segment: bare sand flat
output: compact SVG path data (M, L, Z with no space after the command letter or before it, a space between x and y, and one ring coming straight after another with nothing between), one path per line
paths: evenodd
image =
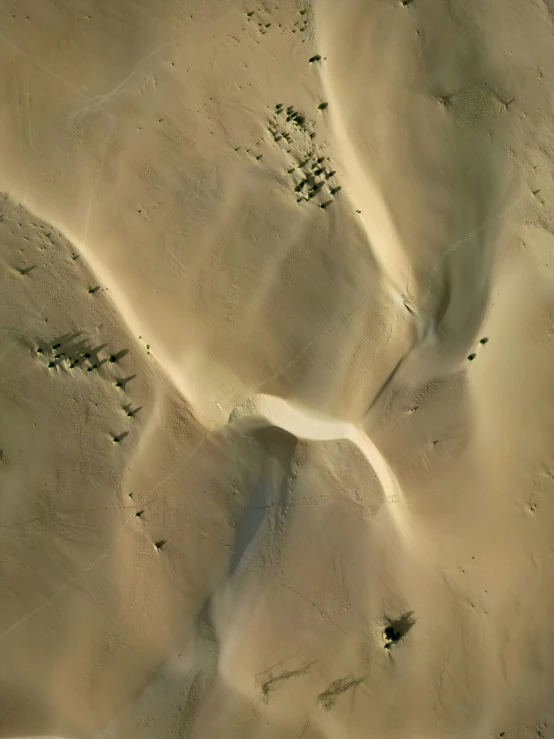
M554 6L547 2L480 0L274 0L270 2L114 0L4 0L0 16L0 736L117 739L530 739L554 737L554 226L553 215Z

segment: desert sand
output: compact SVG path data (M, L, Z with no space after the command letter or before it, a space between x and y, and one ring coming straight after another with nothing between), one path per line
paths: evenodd
M554 736L554 124L554 7L550 1L486 0L164 0L2 0L0 15L0 736L119 739L546 739Z

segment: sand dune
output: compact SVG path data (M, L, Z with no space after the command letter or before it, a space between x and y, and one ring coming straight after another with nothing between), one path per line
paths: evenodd
M3 270L0 297L0 737L211 739L544 739L554 737L552 547L554 305L552 195L552 9L548 3L321 0L245 4L229 0L170 2L7 0L0 10L0 264Z

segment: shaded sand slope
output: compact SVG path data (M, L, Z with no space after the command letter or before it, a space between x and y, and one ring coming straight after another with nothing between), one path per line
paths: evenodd
M0 479L1 483L0 736L304 739L551 737L554 676L552 610L553 425L552 122L553 32L549 4L360 0L243 4L232 2L81 2L70 4L5 2L0 13L0 190L0 269Z
M12 113L4 118L5 191L63 229L113 295L134 333L145 337L172 380L207 421L222 420L213 400L231 409L236 396L255 385L266 391L286 387L288 392L320 402L323 389L326 405L350 416L377 390L385 369L375 367L376 380L365 371L385 348L392 363L398 347L407 343L409 315L397 316L381 293L375 262L356 217L341 191L324 211L316 206L334 199L329 190L341 186L343 173L333 157L326 113L316 110L321 98L317 67L307 61L314 49L313 24L291 6L248 18L242 9L216 3L167 18L165 46L158 48L157 39L144 42L139 56L132 38L120 33L119 19L105 18L109 27L104 34L81 31L90 55L104 53L103 46L128 46L126 70L105 70L101 96L98 68L82 63L82 85L90 87L86 95L96 101L93 107L58 79L63 75L53 58L46 74L30 58L32 50L20 17L4 19L4 28L17 48L3 45L3 54L17 72L5 80ZM28 131L20 125L21 98L30 99L30 131L39 127L45 140L37 160ZM320 188L312 202L297 204L296 184L319 168L312 185ZM278 102L305 115L305 124L288 121L285 110L271 123ZM307 366L322 376L316 394L313 382L305 379ZM59 86L58 94L42 99L42 85ZM298 21L309 24L301 39L291 33ZM257 28L262 18L272 26L262 35ZM43 171L49 186L43 186L35 173ZM349 372L355 382L346 383L340 378ZM64 65L74 58L67 48ZM274 140L275 125L281 138Z

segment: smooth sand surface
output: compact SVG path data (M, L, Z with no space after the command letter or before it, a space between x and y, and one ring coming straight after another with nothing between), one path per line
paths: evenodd
M4 0L0 16L0 737L135 739L542 739L554 736L554 232L553 199L554 7L548 2L480 0L271 0L266 3L229 0Z

